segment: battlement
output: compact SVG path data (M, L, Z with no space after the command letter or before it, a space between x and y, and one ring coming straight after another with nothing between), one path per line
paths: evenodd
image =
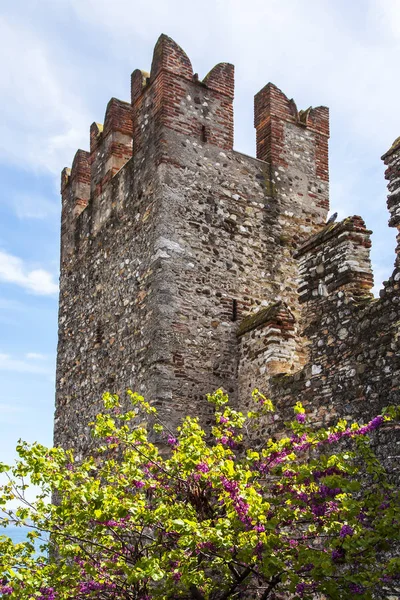
M387 206L390 214L389 223L388 223L390 227L395 227L398 231L397 237L396 258L395 267L400 269L400 137L393 142L391 148L381 157L387 167L385 173L385 177L388 181L388 191Z
M324 181L328 181L328 173L329 108L322 106L299 111L293 99L289 99L279 88L272 83L268 83L255 97L255 122L257 145L257 157L270 163L276 168L280 166L286 167L299 159L303 149L305 139L310 136L313 140L315 173L317 177Z
M231 150L233 146L233 109L234 87L234 66L227 63L221 63L215 66L201 82L194 72L190 61L185 53L172 39L165 35L161 35L155 47L150 74L137 69L131 75L131 101L134 117L134 152L140 152L146 147L155 146L158 161L167 162L171 159L164 150L165 141L162 130L169 129L196 139L202 143L209 143L219 147L223 150Z
M136 69L131 76L131 103L113 98L108 103L103 124L93 123L90 128L90 153L80 150L76 153L71 170L66 168L62 171L61 188L63 202L62 257L73 251L77 218L87 206L97 203L91 210L89 229L96 230L104 219L98 210L109 213L100 197L109 190L111 180L133 156L140 165L145 160L154 160L154 167L163 162L174 162L173 153L167 149L167 129L197 140L199 144L212 144L223 150L231 150L233 146L233 122L234 66L227 63L217 64L201 82L194 72L189 59L182 49L168 36L161 35L155 47L150 73Z
M105 116L104 125L93 123L90 128L90 155L91 177L91 198L93 199L100 195L111 179L125 164L132 157L133 135L133 118L130 104L113 98L108 103Z
M108 103L103 124L93 123L90 128L90 153L79 150L74 159L71 171L63 169L61 180L61 189L63 200L62 259L74 252L74 244L82 237L96 234L114 211L117 204L111 197L111 183L129 162L131 168L138 171L151 162L156 170L160 164L169 164L183 168L179 147L189 144L201 147L213 147L224 153L233 151L233 136L234 66L228 63L218 63L201 81L194 71L188 56L172 39L163 34L158 40L154 49L150 72L137 69L131 75L131 101L127 102L113 98ZM257 131L257 158L269 162L269 185L272 192L279 190L288 200L288 204L303 202L303 197L307 198L306 212L310 213L311 221L317 223L323 222L328 208L328 167L327 148L329 133L328 109L322 107L298 111L293 100L289 100L275 85L269 83L255 96L255 124ZM284 178L279 170L284 168L296 169L299 175L294 178Z

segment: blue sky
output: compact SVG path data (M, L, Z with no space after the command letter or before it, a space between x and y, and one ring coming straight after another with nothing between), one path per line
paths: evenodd
M400 50L400 3L396 0L205 0L198 4L184 0L17 0L2 3L0 14L0 38L2 42L0 90L0 387L0 460L10 461L18 437L51 444L54 400L55 361L57 334L57 296L60 210L59 185L61 168L70 165L76 148L88 149L89 127L93 121L102 122L107 101L113 96L129 101L130 73L136 68L149 69L154 45L160 33L169 34L185 49L201 79L217 62L228 61L236 65L235 149L254 155L253 95L270 80L296 101L299 109L322 104L331 108L331 138L330 149L331 207L342 217L360 213L374 232L372 256L377 288L391 274L394 258L395 232L387 228L386 190L380 158L400 133L398 58Z

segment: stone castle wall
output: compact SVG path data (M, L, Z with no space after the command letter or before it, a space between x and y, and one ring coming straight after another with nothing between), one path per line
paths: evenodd
M325 228L328 209L328 108L300 110L277 87L270 83L255 96L256 159L233 150L233 66L221 62L200 82L185 54L169 37L161 36L156 46L150 73L133 71L130 104L112 98L107 108L104 125L94 123L90 130L90 152L78 150L71 168L62 172L61 270L55 442L86 452L90 445L87 424L101 407L101 394L107 390L122 394L128 388L141 392L158 406L164 418L174 425L187 413L200 414L206 424L209 416L205 394L219 387L226 389L239 406L245 406L255 385L278 398L282 413L301 396L320 420L336 414L338 386L345 385L354 415L371 372L369 351L383 343L392 319L383 299L378 303L367 296L372 283L369 259L369 232L357 216ZM360 353L355 332L369 318L374 325L363 329ZM366 335L371 328L380 334L380 343L369 344ZM390 384L385 362L380 378ZM364 315L378 306L381 317ZM366 365L363 374L356 369L357 363ZM271 433L278 430L266 422Z

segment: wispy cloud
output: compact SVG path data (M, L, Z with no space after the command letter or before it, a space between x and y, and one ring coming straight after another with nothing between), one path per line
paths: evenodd
M0 281L15 284L29 292L38 295L53 295L57 293L58 287L51 273L43 269L30 269L20 258L0 250Z
M21 405L2 403L0 403L0 413L3 417L4 414L9 414L20 413L24 410L23 409Z
M64 164L70 161L71 157L78 146L87 139L86 131L89 123L83 102L78 93L74 93L70 78L71 66L57 63L54 54L44 38L32 28L24 25L20 18L7 18L3 15L0 19L0 33L3 47L8 49L0 58L0 66L2 74L0 81L0 94L2 98L2 116L0 128L0 159L4 162L14 164L35 170L44 170L58 173Z
M42 374L48 376L53 372L53 366L47 366L36 363L28 360L16 358L4 353L0 353L0 370L4 371L24 373L38 374Z
M28 360L38 360L42 361L47 359L47 356L43 354L39 353L31 352L25 355Z
M45 197L36 195L34 194L26 193L24 194L18 194L14 196L10 196L6 201L18 218L23 219L43 219L52 218L58 215L60 210L60 203Z

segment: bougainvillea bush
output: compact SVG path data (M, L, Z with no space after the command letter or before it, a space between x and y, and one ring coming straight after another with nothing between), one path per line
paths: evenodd
M222 390L208 397L215 406L215 426L208 437L196 418L187 418L175 433L160 423L156 410L137 394L129 392L134 407L125 413L117 396L105 394L105 410L92 426L98 444L91 457L77 463L71 451L21 443L18 448L20 460L13 468L2 466L9 479L0 492L4 527L9 523L28 526L30 533L27 542L15 544L6 536L0 538L0 592L6 599L85 600L90 598L123 600L186 599L202 600L296 598L353 598L396 597L400 561L396 554L400 518L399 495L370 448L369 435L375 429L393 426L399 411L393 408L362 426L341 421L334 427L316 430L309 426L301 403L296 406L294 421L287 425L287 436L274 441L266 438L261 447L248 449L245 442L252 423L273 408L271 402L255 390L253 411L245 415L232 409ZM41 490L35 501L25 500L27 478ZM151 437L159 436L158 444L150 442L144 422L151 422ZM18 499L20 508L12 512L7 507Z

